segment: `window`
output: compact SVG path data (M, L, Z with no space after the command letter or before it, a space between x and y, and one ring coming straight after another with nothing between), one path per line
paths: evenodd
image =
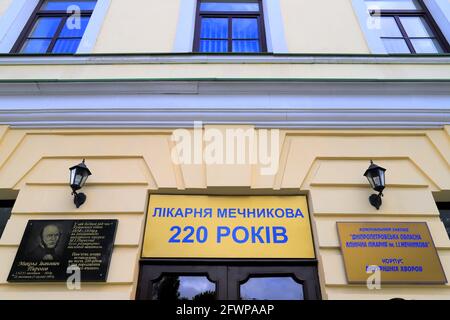
M71 54L76 52L83 36L97 1L93 0L68 1L64 0L41 0L22 33L12 50L13 53L36 54L56 53L67 54Z
M446 229L448 235L450 240L450 202L439 202L441 203L437 203L437 204L440 214L441 221L442 221Z
M9 219L10 218L12 209L14 205L15 200L0 200L0 237L1 239L4 230Z
M448 44L437 27L422 0L366 0L366 4L373 19L374 17L373 25L379 30L381 40L387 52L395 54L435 54L448 52Z
M211 53L258 53L267 51L265 39L262 5L261 0L232 1L208 0L200 0L198 4L198 11L194 45L194 52Z

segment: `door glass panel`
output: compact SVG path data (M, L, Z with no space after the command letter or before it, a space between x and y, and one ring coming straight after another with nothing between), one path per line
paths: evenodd
M420 54L424 54L431 53L429 54L436 53L443 53L443 50L439 44L436 39L411 39L411 41L416 51L416 53Z
M158 281L153 283L153 300L166 300L170 301L179 300L208 301L216 300L216 285L205 276L191 276L169 275L165 275Z
M404 39L382 39L384 45L388 53L396 54L407 53L411 53Z
M400 17L400 20L405 30L409 37L432 37L434 36L428 24L423 17Z
M421 9L421 7L417 0L366 0L366 4L369 9L373 9L392 10L414 10Z
M243 284L240 285L240 299L245 300L304 300L303 289L303 285L298 283L292 277L253 277Z

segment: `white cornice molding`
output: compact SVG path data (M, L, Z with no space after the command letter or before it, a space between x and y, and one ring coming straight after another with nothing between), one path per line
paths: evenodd
M361 95L372 96L377 95L381 96L404 95L404 99L410 100L412 95L419 96L431 96L431 98L450 97L450 78L449 81L422 81L418 80L412 81L383 81L337 80L333 81L281 80L244 80L240 81L228 80L213 81L209 80L200 80L184 81L170 80L166 81L140 80L133 81L125 80L111 80L105 81L101 80L57 81L46 80L0 81L0 96L23 95L36 95L40 97L44 95L67 95L72 94L83 95L134 94L193 94L197 95L216 94L226 94L225 99L233 95L279 95L292 94L300 96L313 95L319 97L330 96L354 95L353 99Z
M124 55L90 55L54 56L0 55L0 66L9 65L102 65L106 64L113 65L146 64L203 64L207 63L216 64L414 64L450 64L450 55L428 56L369 56L321 55L244 55L177 55L159 55L155 54L145 55Z
M176 81L154 82L119 82L64 82L0 83L0 125L8 125L21 128L165 128L192 127L194 121L202 121L206 124L250 124L264 128L400 128L440 128L450 123L450 82L252 82Z

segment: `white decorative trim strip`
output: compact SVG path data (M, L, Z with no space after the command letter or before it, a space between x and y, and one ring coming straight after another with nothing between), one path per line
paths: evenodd
M180 3L179 15L177 28L174 45L173 51L176 53L187 53L193 51L193 46L195 27L197 0L181 0Z
M263 6L265 26L265 31L266 35L267 45L268 52L279 53L288 53L288 48L286 38L285 40L284 23L281 12L280 1L278 0L263 0Z
M388 54L384 46L380 37L379 31L374 27L373 23L375 21L370 15L366 5L365 0L352 0L353 7L360 24L362 32L363 32L367 43L371 53L374 54Z
M450 83L353 83L330 83L280 82L264 83L242 82L195 82L163 82L63 83L0 84L0 125L9 125L13 127L40 128L166 128L189 127L196 121L202 121L206 124L251 124L259 127L278 128L440 128L450 123Z
M5 14L0 17L0 53L9 53L12 49L29 19L34 10L38 4L39 0L14 0L9 7L5 13Z
M213 64L450 64L450 55L428 56L341 56L327 56L313 55L309 56L281 55L247 55L243 56L239 55L171 55L127 55L122 55L58 56L26 56L8 55L0 56L0 65L100 65L104 64L115 65L142 64L204 64L208 63Z
M427 7L437 24L439 28L444 35L448 42L450 43L450 0L424 0Z
M102 26L106 16L112 0L98 0L94 10L91 17L90 16L89 22L79 46L77 50L77 54L87 54L92 53Z

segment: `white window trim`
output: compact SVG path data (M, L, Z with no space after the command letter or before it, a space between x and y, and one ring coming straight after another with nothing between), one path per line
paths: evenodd
M387 54L386 50L381 39L381 36L378 30L370 28L370 23L371 17L364 0L352 0L353 7L360 24L361 28L363 32L370 51L373 54Z
M23 30L26 24L29 20L34 10L38 4L40 0L14 0L6 11L3 16L0 17L0 53L10 53L13 47ZM112 0L98 0L97 4L92 15L76 53L81 54L92 53L102 25Z
M450 43L450 4L449 0L424 0L424 2L433 17L439 28L442 33L448 42Z
M377 29L370 28L370 21L371 17L364 0L352 0L353 7L370 50L371 54L388 54L381 40L381 35ZM424 0L424 2L442 32L446 38L449 43L450 41L450 5L449 0Z
M9 53L13 47L15 43L19 37L30 17L37 5L40 0L13 0L10 6L0 19L0 53Z
M267 48L268 52L279 53L288 53L280 4L280 0L263 0L263 7L264 17ZM179 17L173 51L179 53L189 53L193 51L193 46L195 31L195 27L197 3L198 0L181 0L180 5Z

